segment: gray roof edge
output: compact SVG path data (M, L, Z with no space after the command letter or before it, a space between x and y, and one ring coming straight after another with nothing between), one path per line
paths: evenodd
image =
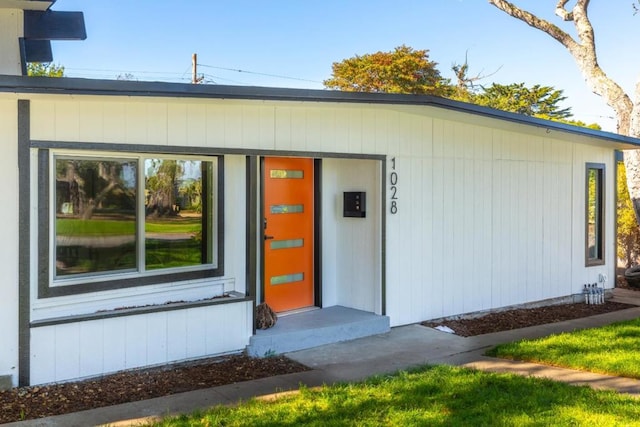
M19 93L63 94L154 97L170 97L282 101L356 103L429 106L488 117L538 127L602 139L640 147L640 139L613 133L546 120L449 99L425 95L353 92L347 92L328 90L283 88L251 86L207 85L199 85L180 83L87 79L83 78L58 78L15 76L0 76L0 92Z

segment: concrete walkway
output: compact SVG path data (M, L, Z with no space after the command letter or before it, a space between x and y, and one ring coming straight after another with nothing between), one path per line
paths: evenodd
M19 427L36 426L89 426L98 425L121 426L139 425L165 415L185 413L219 404L229 404L255 397L271 398L274 394L295 390L302 384L311 387L337 382L358 381L373 375L388 373L425 364L450 364L497 372L509 372L524 375L549 378L575 385L587 385L595 388L610 389L640 397L640 381L525 363L485 357L483 353L492 346L522 338L537 338L560 332L599 326L640 317L640 307L636 307L602 315L545 325L466 338L415 325L393 328L389 333L286 354L291 358L314 369L307 372L285 375L229 385L64 415L2 425ZM640 293L617 290L613 301L640 305Z

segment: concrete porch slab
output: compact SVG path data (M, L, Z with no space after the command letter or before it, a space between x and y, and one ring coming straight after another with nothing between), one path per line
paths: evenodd
M372 313L340 306L334 306L326 308L286 315L278 318L276 325L269 329L256 331L256 335L251 337L247 350L247 354L254 357L261 357L312 348L318 346L386 333L390 330L390 322L388 316L382 316Z

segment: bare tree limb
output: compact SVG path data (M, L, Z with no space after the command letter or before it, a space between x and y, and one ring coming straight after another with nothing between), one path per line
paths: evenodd
M634 99L633 107L630 120L630 135L640 136L640 76L636 82L634 94L633 100Z
M484 74L484 70L482 70L474 76L468 76L469 69L468 58L468 49L465 53L465 60L463 64L453 63L451 67L455 74L457 79L457 88L460 90L469 89L473 91L475 86L475 82L476 82L494 75L502 68L502 65L492 72L488 74Z
M505 0L489 0L489 3L511 16L520 20L537 29L546 33L558 41L568 49L577 49L579 45L570 35L560 29L560 28L546 20L540 18L527 11L520 8Z
M572 13L567 11L565 7L565 6L568 1L569 0L559 0L556 6L555 14L565 21L572 21L573 19L573 15Z
M558 27L548 21L541 19L529 12L520 8L505 0L489 0L489 3L506 13L551 36L563 45L574 58L587 84L594 93L603 97L607 104L614 109L617 118L618 132L626 135L630 135L630 117L633 106L631 99L619 85L607 76L598 64L595 44L594 31L587 14L589 0L578 0L571 12L567 12L565 7L569 0L559 0L556 6L556 14L562 18L573 22L579 38L580 43Z
M573 57L587 84L594 93L603 97L606 102L615 112L617 123L617 132L624 135L640 137L640 81L636 84L634 96L635 103L619 84L606 75L598 63L595 43L594 30L587 14L590 0L576 0L573 10L569 11L565 8L570 0L560 0L556 3L555 14L565 21L572 21L578 36L579 43L559 28L547 21L539 18L531 13L521 9L509 2L502 0L487 0L493 5L504 12L551 36L562 44ZM627 175L627 183L637 220L640 225L640 150L626 150L624 158ZM634 11L639 12L634 0L632 4Z

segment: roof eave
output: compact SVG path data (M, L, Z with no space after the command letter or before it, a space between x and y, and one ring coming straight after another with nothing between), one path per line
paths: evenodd
M468 103L438 97L423 95L351 92L310 89L300 89L248 86L208 85L200 85L176 83L86 79L82 78L60 78L9 76L0 76L0 92L94 95L117 96L166 97L229 99L279 101L358 103L388 105L400 105L429 106L488 117L511 122L612 141L629 148L640 147L640 139L603 131L556 122L503 111Z

